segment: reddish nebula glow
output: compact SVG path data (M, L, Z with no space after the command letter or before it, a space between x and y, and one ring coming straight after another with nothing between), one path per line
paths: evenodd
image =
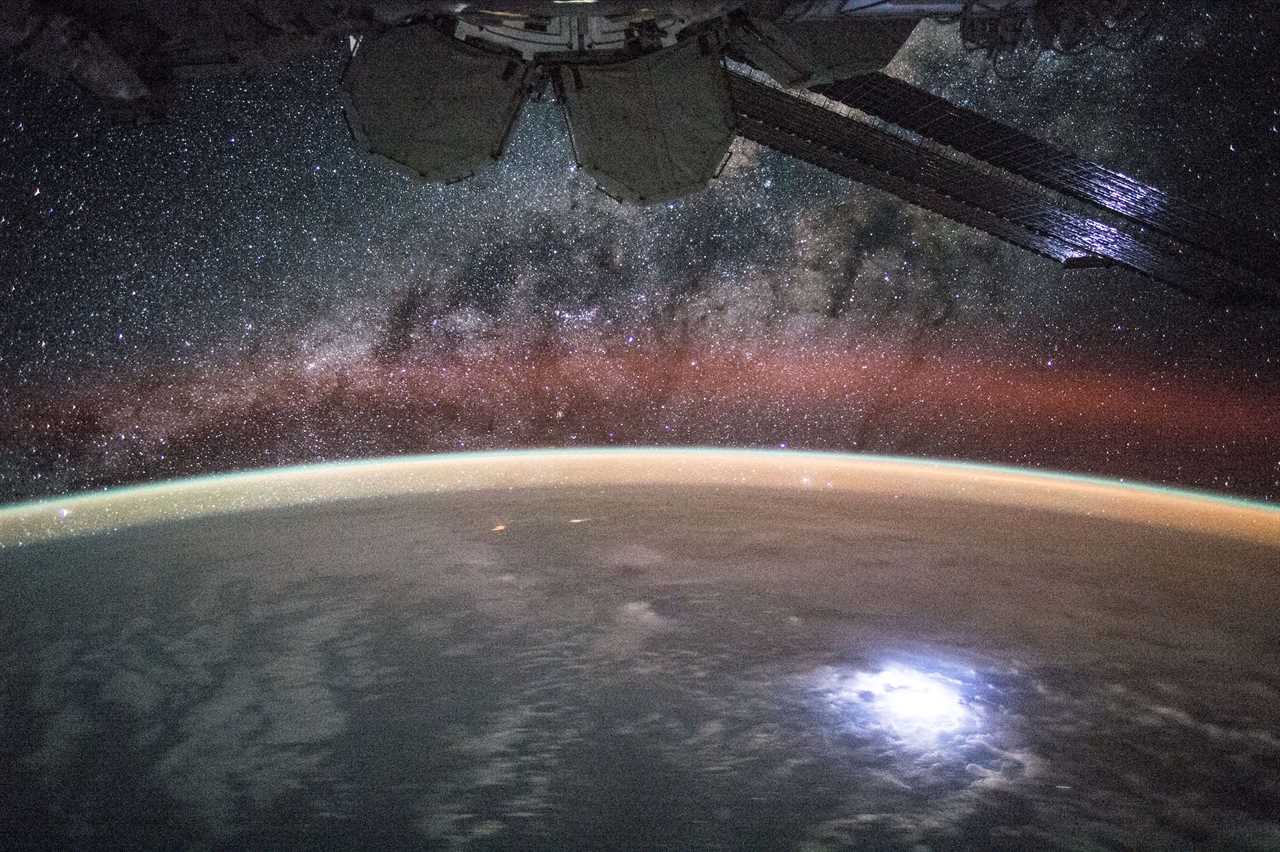
M260 357L230 368L100 379L76 387L29 391L17 399L3 427L22 441L23 468L8 486L13 497L232 469L381 455L546 446L631 445L764 446L919 455L1027 465L1273 497L1280 492L1280 391L1248 376L1206 372L1193 380L1185 371L1172 378L1131 362L1029 363L956 346L931 352L881 341L846 344L690 345L597 337L534 347L503 343L433 355L383 359L369 354L327 363L295 357Z

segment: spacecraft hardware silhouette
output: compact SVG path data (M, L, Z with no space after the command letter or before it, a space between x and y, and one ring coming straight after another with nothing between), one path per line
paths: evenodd
M1280 237L1275 229L1245 226L883 73L921 19L940 16L955 21L964 44L997 53L1032 40L1043 49L1073 51L1132 38L1159 13L1150 0L747 0L712 2L605 0L485 0L473 3L424 0L7 0L0 12L0 50L51 73L68 76L110 103L154 111L172 81L269 65L346 38L352 54L340 86L353 139L370 154L432 182L463 181L499 158L524 101L551 90L566 115L576 160L604 192L625 203L657 203L697 192L718 176L735 136L742 136L1072 267L1122 266L1214 302L1280 307Z

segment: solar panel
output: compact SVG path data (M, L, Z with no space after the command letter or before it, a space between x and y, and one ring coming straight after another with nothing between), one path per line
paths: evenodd
M1127 176L1077 156L1013 128L882 73L868 73L815 89L821 94L1066 195L1091 203L1228 261L1271 277L1280 266L1280 245L1272 235L1262 234Z
M743 136L766 146L806 161L842 176L887 192L923 208L990 234L1072 268L1109 265L1108 261L1059 240L1021 228L986 211L966 204L930 188L882 171L749 116L740 117L738 129Z
M1241 283L1229 267L1213 257L1184 246L1170 248L1145 242L1122 230L1058 206L1053 200L1011 179L993 175L869 125L733 72L729 76L738 132L745 137L850 178L889 191L903 199L1072 266L1114 262L1185 290L1218 300L1249 303L1276 297Z

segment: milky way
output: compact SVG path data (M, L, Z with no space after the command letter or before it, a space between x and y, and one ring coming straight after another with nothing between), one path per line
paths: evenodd
M654 208L618 206L574 169L559 107L549 102L527 104L504 159L487 173L452 187L425 186L365 160L349 145L335 92L343 55L339 50L252 78L214 80L184 87L165 125L115 128L87 97L11 68L0 71L0 280L6 297L0 328L0 500L201 472L385 454L526 446L659 443L830 448L967 458L1076 470L1280 498L1280 329L1276 315L1213 309L1119 270L1071 271L741 140L723 176L705 193ZM1280 219L1280 79L1274 55L1276 12L1179 3L1159 34L1134 54L1018 58L1002 67L1017 79L1002 81L983 57L959 50L953 28L923 24L891 72L1270 231Z

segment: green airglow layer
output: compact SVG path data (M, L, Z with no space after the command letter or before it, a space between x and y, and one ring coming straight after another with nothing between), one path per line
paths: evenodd
M226 493L250 494L273 487L288 486L295 478L315 482L331 477L352 477L364 473L392 474L441 474L428 485L432 493L486 486L466 485L466 475L481 467L536 463L553 471L557 465L608 462L680 462L698 465L740 463L746 471L751 463L792 466L799 475L809 466L817 470L842 468L862 470L863 476L877 469L907 468L922 475L945 473L1007 479L1010 484L1084 487L1119 498L1169 498L1196 502L1207 511L1212 507L1247 512L1261 523L1274 523L1280 532L1280 504L1191 490L1061 472L948 460L881 455L745 448L653 447L633 448L536 449L402 456L250 470L172 480L16 503L0 508L0 547L150 522L187 519L204 515L348 499L338 491L318 498L299 490L243 507L226 503ZM181 510L155 513L153 517L124 519L118 525L100 522L90 528L68 521L92 509L110 515L112 507L149 500L177 507L185 498L218 491L225 496L218 506L187 505ZM527 487L555 486L554 479L528 482ZM377 495L365 492L349 495L353 499ZM509 482L500 487L519 488L527 484ZM742 477L743 486L757 484L749 477ZM413 493L419 487L388 493Z

